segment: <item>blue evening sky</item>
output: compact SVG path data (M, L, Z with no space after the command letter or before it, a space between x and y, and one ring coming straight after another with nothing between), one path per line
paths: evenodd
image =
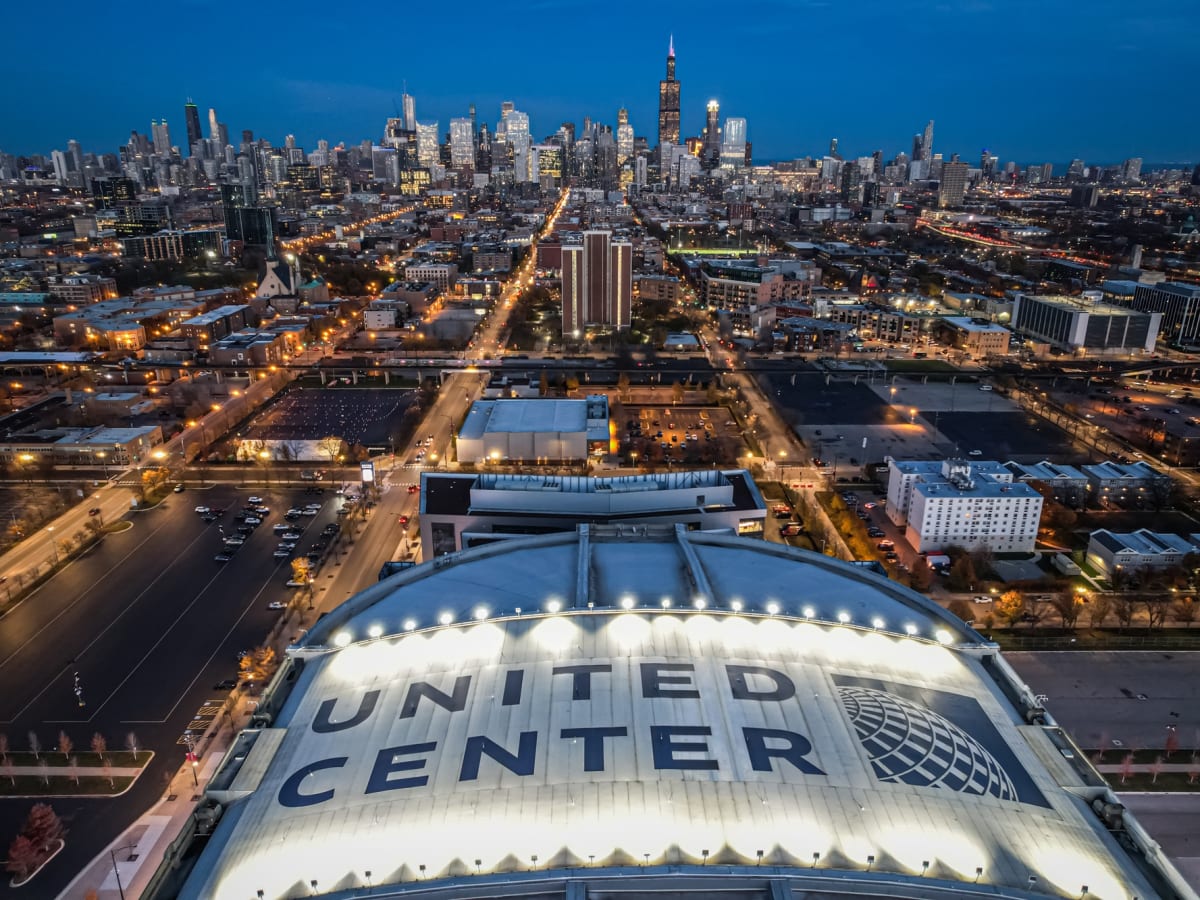
M407 84L421 121L438 121L441 133L475 101L479 120L495 123L502 99L529 113L535 140L552 132L562 120L592 119L615 124L617 108L626 105L637 133L656 143L657 82L663 75L668 35L675 34L684 135L700 133L707 99L718 98L724 115L745 116L757 161L823 154L834 136L844 156L910 151L912 134L936 119L934 150L976 162L984 146L1006 161L1062 163L1077 156L1098 164L1141 155L1149 163L1200 160L1195 74L1200 38L1200 3L1195 0L776 0L629 3L622 0L531 0L521 3L316 3L221 3L210 0L131 1L117 4L63 0L45 8L47 19L13 26L0 61L0 151L44 154L75 137L90 151L111 152L135 129L148 134L151 118L167 117L175 145L185 143L183 103L190 95L200 107L205 138L208 107L214 106L236 145L244 128L279 145L290 132L308 149L320 138L351 143L379 136Z

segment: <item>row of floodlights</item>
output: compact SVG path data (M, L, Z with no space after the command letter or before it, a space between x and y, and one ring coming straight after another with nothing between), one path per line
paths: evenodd
M1035 890L1039 880L1037 875L1029 874L1027 878L1027 889ZM873 869L877 858L873 854L867 856L865 870L870 873ZM1083 883L1080 887L1079 900L1086 900L1090 895L1089 886ZM984 873L983 866L976 866L974 872L974 883L978 884ZM930 860L922 860L921 878L926 876L931 864ZM811 867L815 869L821 858L821 852L813 852ZM368 889L372 888L372 871L366 870L364 874ZM539 857L532 855L530 861L530 870L537 870ZM757 865L761 866L764 858L764 850L756 850ZM318 893L319 882L314 879L309 882L314 895ZM702 865L706 865L710 854L708 849L702 850ZM425 864L419 864L420 878L425 880L427 868ZM476 874L481 874L482 859L475 859ZM262 889L256 891L257 898L263 900L265 893ZM645 865L649 865L650 853L643 854ZM595 865L595 855L589 855L589 865Z
M451 611L442 611L437 619L438 626L448 626L473 621L484 621L492 616L487 606L477 606L468 617L457 618ZM815 608L806 605L801 611L803 619L830 624L834 623L859 628L865 627L853 622L851 615L844 611L838 613L835 620L828 621L817 618ZM341 630L334 635L333 642L337 647L346 647L353 639L349 631ZM954 637L948 629L935 629L934 637L938 643L945 645L953 642ZM549 600L542 609L543 614L555 615L563 610L560 600ZM781 605L775 601L768 601L763 607L763 613L772 617L781 614ZM618 604L622 609L633 610L639 606L633 596L625 595ZM384 637L383 625L375 624L368 628L367 635L371 640ZM886 621L876 615L870 621L870 627L875 631L886 631ZM916 625L909 623L903 626L902 635L917 639L919 630ZM411 617L402 622L403 632L411 632L417 630L419 622ZM692 608L701 612L708 608L707 599L698 596L692 603ZM742 600L733 600L728 607L731 612L739 614L745 611ZM663 598L658 605L664 610L673 608L673 601L669 598ZM521 607L516 607L512 615L521 616L523 611Z

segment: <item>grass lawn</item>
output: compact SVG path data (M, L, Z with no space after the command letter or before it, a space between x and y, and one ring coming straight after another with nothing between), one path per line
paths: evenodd
M1075 633L1066 633L1058 628L1039 629L1021 626L1011 629L999 627L985 629L987 638L1008 650L1200 650L1200 629L1162 628L1147 632L1146 628L1091 630L1082 627Z
M1200 792L1200 778L1190 782L1187 773L1171 772L1159 774L1156 779L1151 774L1143 773L1132 774L1122 782L1121 775L1114 773L1106 773L1104 777L1115 792Z
M48 782L39 776L19 775L11 777L0 775L0 796L60 796L81 795L110 796L119 794L128 789L134 779L130 777L115 777L111 779L101 776L80 776L77 783L73 777L50 775Z
M70 754L65 755L55 750L42 750L38 756L30 751L10 751L5 754L6 761L0 763L0 767L10 764L15 767L29 766L34 767L40 766L43 760L50 769L72 765L102 769L106 762L114 768L146 767L153 756L153 752L141 749L136 755L129 751L106 751L101 759L99 755L89 750L73 750ZM0 777L4 769L0 768Z
M926 373L938 372L953 373L958 371L957 367L943 360L925 359L890 359L882 361L888 371L900 373L905 372Z
M1140 748L1136 749L1109 747L1110 748L1085 750L1089 759L1095 764L1114 765L1119 764L1132 752L1135 764L1151 764L1161 757L1164 763L1179 765L1192 763L1200 764L1200 752L1189 749L1178 749L1172 752L1168 760L1165 750L1160 748Z

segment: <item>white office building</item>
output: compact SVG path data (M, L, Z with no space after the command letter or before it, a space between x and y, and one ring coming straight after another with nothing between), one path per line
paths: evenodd
M1034 550L1043 502L1043 497L1028 484L1013 482L1012 473L996 461L969 462L962 460L929 461L900 461L889 460L887 513L894 523L906 527L906 539L917 552L936 551L955 545L973 549L987 548L995 552L1021 552Z

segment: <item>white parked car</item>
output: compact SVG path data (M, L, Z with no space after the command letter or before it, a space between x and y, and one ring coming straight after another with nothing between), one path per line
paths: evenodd
M263 498L259 496L252 496L248 498L248 503L251 505L257 505L262 504L265 502Z
M207 514L211 512L210 508L206 506L201 505L195 507L195 512L202 515Z

